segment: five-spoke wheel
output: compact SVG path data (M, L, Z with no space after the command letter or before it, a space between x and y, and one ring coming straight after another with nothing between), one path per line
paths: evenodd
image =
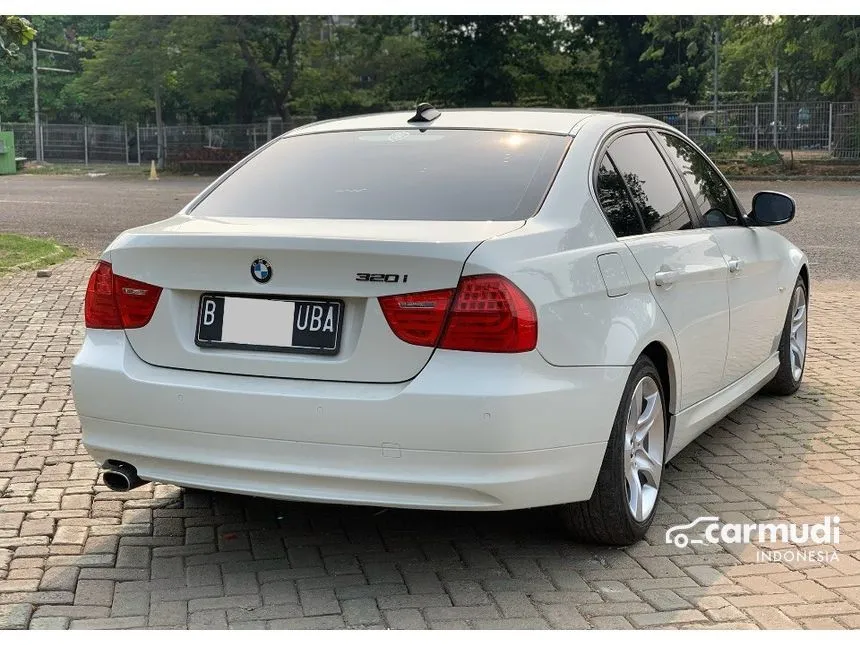
M764 387L764 391L779 395L790 395L798 390L803 376L807 350L808 289L802 277L798 277L795 284L790 301L779 346L779 366L772 380Z
M667 430L667 403L663 378L652 359L642 354L633 366L622 395L594 491L588 501L569 504L562 507L562 519L574 537L605 544L628 545L642 538L653 520L658 500L663 471Z
M664 408L658 384L652 376L645 376L636 385L628 409L625 433L625 474L628 504L632 515L639 522L645 521L650 515L656 503L662 473L664 453Z

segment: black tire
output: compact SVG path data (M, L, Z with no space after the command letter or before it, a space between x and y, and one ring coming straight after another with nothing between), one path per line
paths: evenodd
M786 396L793 394L799 389L805 369L805 351L803 364L799 376L796 377L792 368L790 342L792 317L795 309L795 291L802 288L807 310L809 305L808 290L803 278L799 276L793 288L778 350L780 363L777 371L773 378L762 388L762 392L773 395Z
M571 537L582 541L621 546L633 544L643 538L653 520L659 502L655 504L649 515L642 521L636 521L628 505L625 472L625 428L628 411L635 388L642 378L649 375L657 383L663 410L663 429L664 447L668 426L668 404L665 394L665 386L653 362L646 356L640 356L632 369L621 398L602 464L592 496L588 501L572 503L561 506L560 511L562 521ZM665 447L660 472L661 484L665 457Z

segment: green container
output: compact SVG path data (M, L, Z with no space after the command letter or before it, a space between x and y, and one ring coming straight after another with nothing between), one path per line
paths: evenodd
M10 131L0 132L0 175L8 175L16 173L16 159L14 141L14 133Z

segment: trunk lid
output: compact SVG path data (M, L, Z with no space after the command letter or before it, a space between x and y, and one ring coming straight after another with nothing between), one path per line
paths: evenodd
M524 221L442 221L285 219L281 218L203 218L180 215L123 233L107 250L114 273L162 287L161 296L151 321L143 328L125 330L133 350L145 361L156 366L242 375L358 382L401 382L415 377L429 360L434 348L410 345L396 338L384 317L377 300L378 296L456 287L467 257L483 240L518 229ZM199 346L195 343L200 303L203 293L341 300L344 306L339 349L336 355L317 355ZM257 258L266 258L272 269L271 279L262 285L252 278L251 265ZM357 280L358 274L383 274L392 282Z

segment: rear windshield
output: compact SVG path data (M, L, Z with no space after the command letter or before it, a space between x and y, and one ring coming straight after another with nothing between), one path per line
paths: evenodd
M193 216L210 217L340 218L345 219L481 221L526 219L536 212L566 149L569 137L549 134L467 130L434 130L422 132L413 129L337 132L288 137L278 141L242 166L193 208Z

